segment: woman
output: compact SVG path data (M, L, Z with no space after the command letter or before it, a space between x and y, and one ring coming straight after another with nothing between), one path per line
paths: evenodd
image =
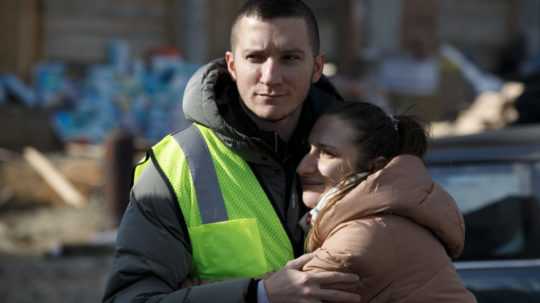
M303 271L337 271L357 273L362 281L356 290L362 297L362 302L475 302L475 298L462 284L450 260L461 253L464 243L464 222L455 202L438 184L434 183L423 163L422 158L427 148L427 140L425 132L421 125L408 116L390 117L375 105L364 103L346 103L334 108L326 113L317 121L310 135L311 150L300 163L298 170L302 182L304 203L311 208L310 217L311 230L306 241L307 250L314 253L314 258L304 266Z

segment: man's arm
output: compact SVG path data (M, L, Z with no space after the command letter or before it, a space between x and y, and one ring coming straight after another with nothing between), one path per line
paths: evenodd
M306 272L300 270L315 257L315 253L310 253L293 260L289 261L283 269L268 277L262 280L265 290L268 301L272 303L321 302L339 302L346 303L361 302L361 296L355 293L342 289L353 289L359 282L358 275L334 271ZM341 288L336 288L336 285L341 285Z
M119 227L115 257L109 280L107 284L103 302L173 302L177 303L186 302L214 302L216 298L220 298L220 302L244 302L251 280L247 279L241 279L196 286L189 288L180 288L192 270L191 249L182 214L175 198L171 193L167 184L154 164L149 163L132 190L130 202Z
M343 223L337 226L324 241L321 247L313 251L314 258L302 266L302 270L310 273L333 271L354 273L358 275L360 280L353 289L366 301L370 301L376 297L380 299L382 291L392 280L396 265L396 250L393 245L395 241L392 237L388 221L381 223L380 219L366 218ZM347 285L336 283L333 287L347 289Z
M132 191L130 203L125 213L119 228L115 258L104 296L103 302L108 303L143 302L148 303L217 302L255 302L257 294L256 283L251 279L238 279L206 284L189 288L181 288L192 270L191 247L180 209L176 200L169 190L155 165L151 162L139 178ZM306 273L299 270L312 257L308 255L291 261L280 271L263 280L258 286L264 286L271 303L288 302L300 302L317 298L338 298L340 302L358 302L354 295L329 290L321 290L319 286L332 282L351 282L357 279L355 275L339 273Z

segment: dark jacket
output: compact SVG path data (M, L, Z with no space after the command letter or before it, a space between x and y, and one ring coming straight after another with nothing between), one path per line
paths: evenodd
M248 289L254 285L252 279L239 279L186 288L181 287L192 271L191 246L185 223L173 191L150 151L148 159L149 164L132 189L130 201L119 228L115 258L105 293L103 302L215 302L217 297L222 302L247 302ZM331 84L324 77L312 87L302 110L299 124L289 143L283 142L276 134L259 130L242 109L237 88L229 75L223 60L219 60L202 67L191 79L184 94L183 107L186 118L213 129L226 144L240 154L251 167L280 217L281 221L288 233L297 255L302 254L303 234L297 223L304 211L300 206L297 193L295 169L308 148L307 137L312 126L322 109L340 98Z

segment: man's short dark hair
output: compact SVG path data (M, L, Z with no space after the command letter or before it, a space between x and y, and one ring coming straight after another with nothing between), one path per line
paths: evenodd
M278 18L304 18L310 36L310 41L314 55L318 55L320 50L320 41L318 24L313 12L302 0L248 0L238 12L231 29L230 38L231 48L234 50L236 43L235 27L236 27L240 19L244 17L257 17L263 20L270 20Z

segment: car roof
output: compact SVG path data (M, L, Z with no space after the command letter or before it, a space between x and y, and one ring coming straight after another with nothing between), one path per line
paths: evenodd
M495 130L472 135L455 136L430 139L428 152L425 158L427 165L449 165L462 163L511 162L535 162L540 161L540 125L533 125L529 126L518 126Z

